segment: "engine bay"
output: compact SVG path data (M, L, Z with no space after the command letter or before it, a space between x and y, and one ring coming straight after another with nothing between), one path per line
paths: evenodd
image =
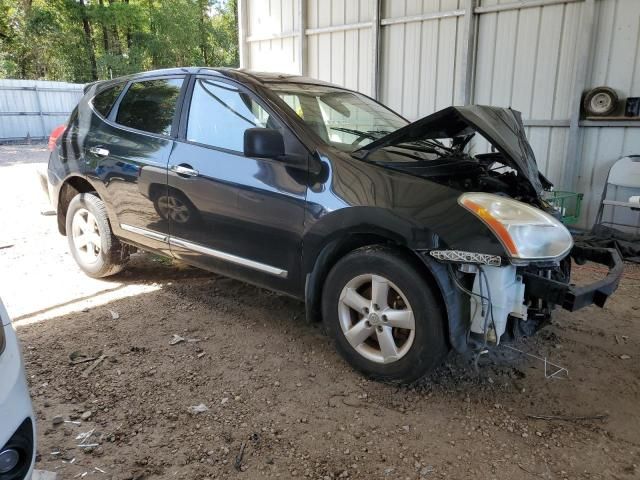
M419 176L461 191L481 191L489 193L502 194L546 210L548 206L531 186L529 181L521 176L510 165L501 152L482 153L473 155L463 151L464 144L459 143L457 147L454 141L453 147L440 146L426 147L415 143L388 147L371 156L371 160L384 167Z
M539 171L534 153L528 141L520 113L510 109L473 105L464 107L448 107L407 125L393 132L361 132L355 143L368 138L373 141L351 153L353 157L434 181L464 192L475 191L505 195L548 211L542 196L543 192L553 186ZM492 150L486 154L487 144Z

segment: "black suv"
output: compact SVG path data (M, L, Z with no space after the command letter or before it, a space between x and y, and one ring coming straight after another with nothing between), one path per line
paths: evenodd
M132 252L138 248L181 259L187 263L304 299L309 321L322 320L341 353L356 369L383 381L412 381L427 373L450 350L479 350L516 335L531 334L547 320L555 304L571 310L593 303L601 305L617 286L622 264L615 251L574 246L571 236L542 194L552 186L539 172L518 111L484 106L450 107L412 123L365 95L313 79L295 76L227 69L183 68L149 72L89 85L65 127L57 130L50 142L52 150L48 172L50 198L57 209L58 226L79 266L90 276L102 277L120 272ZM601 262L611 267L608 277L582 289L569 285L571 258Z

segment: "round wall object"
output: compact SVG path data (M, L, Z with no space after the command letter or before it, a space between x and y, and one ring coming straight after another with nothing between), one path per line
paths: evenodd
M614 112L618 103L618 97L615 91L609 87L601 86L589 90L584 97L583 102L583 106L585 111L588 116L607 116Z

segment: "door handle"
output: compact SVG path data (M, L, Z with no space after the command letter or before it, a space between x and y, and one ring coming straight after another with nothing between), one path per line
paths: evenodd
M105 157L109 155L109 150L104 148L98 147L91 147L89 150L90 153L96 155L96 156Z
M191 167L190 165L182 164L180 165L172 165L168 168L172 171L181 176L188 177L195 177L199 175L199 172Z

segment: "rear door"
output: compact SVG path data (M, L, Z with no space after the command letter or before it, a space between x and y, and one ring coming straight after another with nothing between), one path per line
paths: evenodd
M102 119L90 128L84 144L84 153L88 166L88 174L102 188L99 192L110 210L110 218L118 220L112 227L117 235L130 239L137 243L160 250L168 250L168 220L159 202L166 191L167 163L173 143L173 137L177 130L177 113L185 80L185 76L170 76L129 82L105 119L99 112L101 98L99 94L93 100L93 108Z
M189 91L190 105L183 115L181 135L170 157L168 175L168 195L166 203L169 207L171 249L174 255L189 262L249 281L296 294L300 284L299 274L307 176L306 169L294 169L277 160L245 157L243 153L244 131L250 127L278 128L284 135L286 153L308 155L307 150L263 102L241 86L215 77L194 77Z

